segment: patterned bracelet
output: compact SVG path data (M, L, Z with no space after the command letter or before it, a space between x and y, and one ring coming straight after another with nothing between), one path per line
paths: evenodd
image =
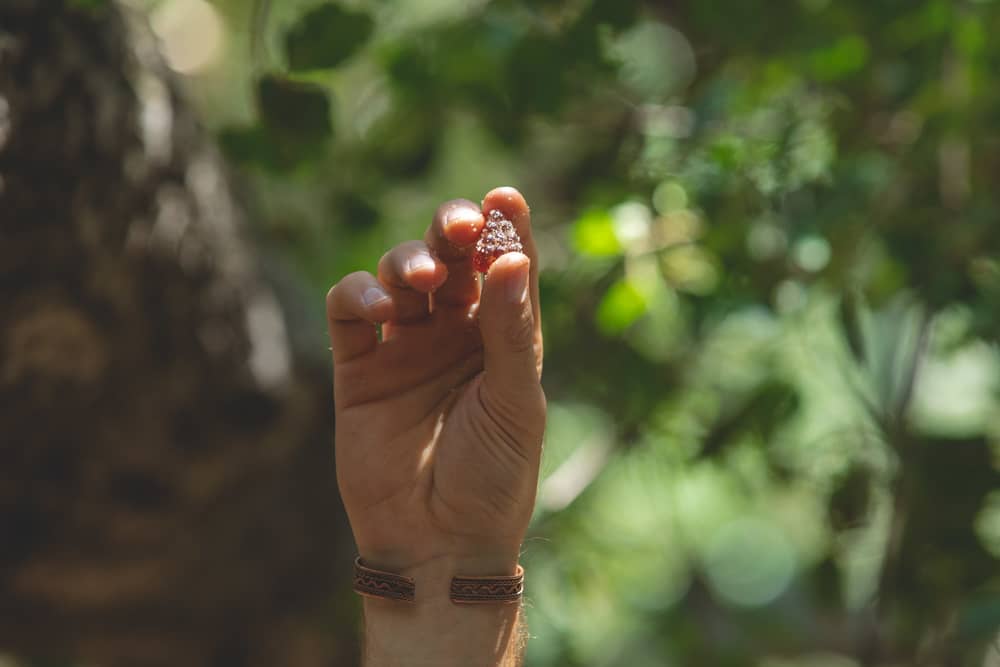
M450 599L455 603L510 603L519 601L522 597L524 584L524 571L522 566L518 565L514 576L474 577L453 577L450 588Z
M366 567L359 556L354 561L354 591L362 595L409 602L413 602L415 598L415 583L413 579L396 574L381 571Z
M458 575L452 579L450 587L450 598L453 603L459 604L482 603L510 603L519 601L523 595L524 577L524 568L518 565L515 575L509 576L463 577ZM359 555L355 560L354 583L353 587L356 592L365 596L408 602L415 601L415 582L412 578L371 568L364 565Z

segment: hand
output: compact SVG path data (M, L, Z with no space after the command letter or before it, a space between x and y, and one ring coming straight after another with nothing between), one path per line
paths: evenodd
M348 275L330 290L326 303L334 360L337 476L340 490L362 558L373 567L406 573L443 558L465 575L512 573L534 504L545 415L545 398L539 382L542 354L536 254L527 203L514 188L497 188L486 195L481 208L468 200L449 201L439 208L423 240L399 244L380 259L377 278L364 271ZM499 208L515 225L525 251L501 256L491 268L481 288L470 254L485 222L483 212ZM375 323L382 324L382 341L377 338Z

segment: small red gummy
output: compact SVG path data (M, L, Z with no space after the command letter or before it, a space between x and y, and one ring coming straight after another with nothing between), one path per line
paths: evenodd
M476 270L485 274L496 259L502 255L511 252L521 252L523 248L521 241L512 222L506 218L501 211L494 209L487 215L485 225L476 244L473 263Z

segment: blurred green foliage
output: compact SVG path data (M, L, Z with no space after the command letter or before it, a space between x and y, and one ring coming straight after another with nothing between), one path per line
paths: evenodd
M859 665L996 665L1000 610L1000 355L1000 204L995 189L1000 160L1000 3L993 0L791 0L663 3L635 0L345 0L341 3L216 0L225 42L219 58L188 77L188 88L247 185L259 239L320 295L340 274L374 267L381 253L399 241L420 237L438 202L511 183L532 203L541 255L550 420L537 516L523 556L529 578L530 666L733 665L843 667ZM173 10L196 0L150 2L155 19Z

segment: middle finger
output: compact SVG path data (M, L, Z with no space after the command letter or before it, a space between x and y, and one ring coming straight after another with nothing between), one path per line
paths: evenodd
M425 235L426 246L447 266L448 278L433 294L434 305L467 306L479 300L480 283L472 262L472 252L485 222L480 206L466 199L455 199L442 204L437 210L431 225Z

